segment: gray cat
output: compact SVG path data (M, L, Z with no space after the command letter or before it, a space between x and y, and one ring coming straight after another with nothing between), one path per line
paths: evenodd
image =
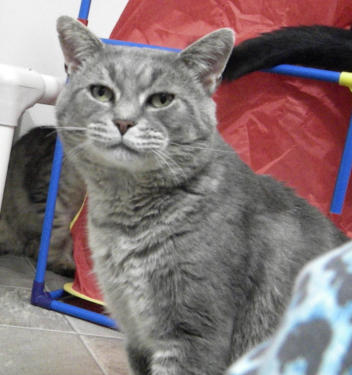
M233 47L234 37L231 29L220 29L197 41L180 53L105 45L80 23L68 17L60 17L58 21L59 37L70 75L70 81L59 96L57 110L60 138L71 161L82 174L88 193L88 237L97 277L110 313L120 324L126 335L126 347L132 374L158 375L221 374L229 364L246 350L269 335L277 325L291 292L292 283L301 266L314 257L345 242L347 238L314 208L278 182L267 176L256 176L220 137L216 129L216 107L211 98ZM78 127L79 131L60 131L69 126Z
M0 254L9 253L17 255L24 255L36 258L38 253L41 233L51 169L53 154L56 138L56 130L44 127L38 127L33 129L16 142L12 149L0 219ZM57 201L48 260L48 268L63 275L74 275L75 266L72 255L72 241L69 230L70 223L82 204L85 192L84 183L74 167L68 160L64 159Z

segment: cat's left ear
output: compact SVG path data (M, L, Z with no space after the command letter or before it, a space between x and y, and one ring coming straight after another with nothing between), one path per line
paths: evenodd
M226 65L234 45L235 39L234 31L228 28L223 28L208 34L195 42L179 53L179 57L196 75L210 95L214 92L218 84L221 80L221 75Z
M67 16L60 16L57 21L57 29L61 46L68 69L69 73L76 70L84 61L103 48L103 44L98 37L95 36L86 26L72 18Z

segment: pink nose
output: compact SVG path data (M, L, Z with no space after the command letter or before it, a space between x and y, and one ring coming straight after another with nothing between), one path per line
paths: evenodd
M134 121L128 120L115 120L114 123L119 130L122 136L123 135L132 127L135 126L136 123Z

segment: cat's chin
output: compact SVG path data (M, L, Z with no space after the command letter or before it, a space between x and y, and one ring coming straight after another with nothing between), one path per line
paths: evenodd
M110 168L123 168L127 170L135 171L150 170L151 168L151 162L150 158L147 153L140 152L127 146L121 143L120 144L110 145L105 145L105 147L95 147L95 155L100 162L99 164L103 165Z

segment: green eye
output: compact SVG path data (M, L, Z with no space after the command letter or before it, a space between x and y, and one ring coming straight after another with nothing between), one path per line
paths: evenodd
M167 106L173 101L174 97L174 95L173 94L165 93L159 93L151 95L146 102L151 106L155 108L162 108Z
M101 85L93 85L90 87L90 91L93 97L98 101L106 103L106 102L110 102L114 99L114 95L113 91L109 88L105 86Z

